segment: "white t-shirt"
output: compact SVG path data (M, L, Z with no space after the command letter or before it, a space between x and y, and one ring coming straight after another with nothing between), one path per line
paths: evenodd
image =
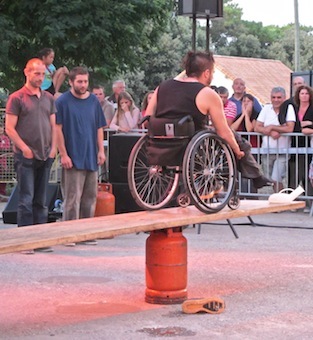
M278 118L278 114L274 110L272 104L266 104L262 109L258 116L257 120L263 123L265 127L269 125L280 125ZM290 147L291 139L287 136L281 136L277 139L273 139L272 137L268 136L263 136L262 144L262 148L286 148ZM287 109L286 122L296 122L296 117L295 112L293 106L290 104Z

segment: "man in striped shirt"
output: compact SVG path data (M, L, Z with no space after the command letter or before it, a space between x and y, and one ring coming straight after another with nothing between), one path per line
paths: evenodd
M227 88L222 86L220 86L216 90L222 100L224 109L224 111L228 125L231 126L235 119L237 115L237 108L236 104L228 99L229 95L229 92Z

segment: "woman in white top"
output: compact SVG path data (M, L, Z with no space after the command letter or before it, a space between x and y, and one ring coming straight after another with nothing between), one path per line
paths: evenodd
M135 105L133 99L129 93L125 91L120 93L118 97L118 107L116 112L111 122L110 127L112 129L123 132L128 132L133 129L138 129L138 124L141 118L141 114L139 109Z

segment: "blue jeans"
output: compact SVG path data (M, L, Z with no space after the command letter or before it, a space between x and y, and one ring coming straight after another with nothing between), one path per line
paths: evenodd
M51 166L54 160L55 159L49 158L45 161L34 159L27 159L20 153L16 153L14 156L14 165L17 176L18 205L17 214L17 223L19 227L36 224L47 223L48 219L48 209L46 205L46 201L49 177Z

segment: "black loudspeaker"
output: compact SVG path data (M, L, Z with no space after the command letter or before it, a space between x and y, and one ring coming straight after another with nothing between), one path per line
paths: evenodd
M131 194L129 188L128 183L111 183L112 185L113 193L115 197L115 213L122 213L139 211L143 211L144 209L138 206ZM177 193L174 197L169 203L166 207L176 207L178 206L177 201L177 195L181 192L183 192L181 187L180 187Z
M17 224L17 215L18 197L18 193L15 187L10 196L7 204L2 214L3 218L3 222L7 224ZM54 208L54 204L57 199L62 199L61 192L59 184L55 183L49 183L48 188L47 195L47 199L46 203L48 207L49 214L49 216L51 211L52 212ZM48 222L50 222L55 221L55 217L51 216L55 214L51 214L48 218Z
M223 0L179 0L178 7L178 14L180 15L184 15L191 16L196 15L197 18L201 18L200 17L204 18L207 16L211 17L209 18L219 17L223 17Z
M127 176L127 169L129 156L132 149L135 144L142 135L143 134L134 134L131 133L127 134L117 134L110 136L109 141L109 182L114 183L128 183Z
M115 197L115 212L117 213L121 213L138 211L143 210L143 209L138 206L134 200L130 192L129 187L127 183L112 183L113 193Z

